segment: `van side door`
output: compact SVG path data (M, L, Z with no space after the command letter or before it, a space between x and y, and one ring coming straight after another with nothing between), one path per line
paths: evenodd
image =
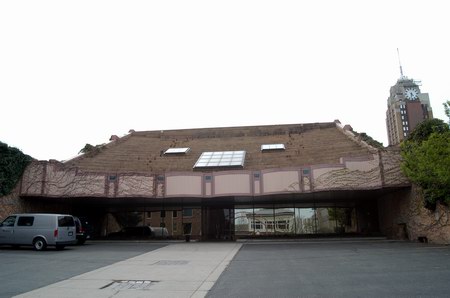
M0 230L0 244L14 244L14 234L16 218L18 216L9 216L1 223Z
M33 225L35 220L35 216L29 215L20 216L18 217L14 233L14 243L17 244L23 244L28 245L32 244L34 236L39 232Z

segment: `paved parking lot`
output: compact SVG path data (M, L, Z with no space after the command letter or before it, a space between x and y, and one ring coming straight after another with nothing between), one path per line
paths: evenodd
M346 242L332 241L295 242L249 243L244 245L210 291L208 297L450 297L450 247L427 244L381 241Z
M144 243L122 242L109 243L107 242L89 242L85 245L81 246L70 246L62 251L57 251L51 248L46 251L40 252L35 251L30 247L23 247L19 249L13 249L8 246L0 246L0 297L3 298L9 297L60 281L105 266L163 247L168 244L158 243Z
M59 297L62 288L71 297L92 297L110 297L112 292L96 285L90 290L86 285L107 284L118 276L134 280L147 279L154 281L147 289L118 291L114 295L118 297L159 297L168 291L175 297L201 297L205 294L209 297L450 297L450 247L430 244L375 240L363 241L300 240L296 241L259 241L239 242L238 246L228 243L206 243L92 242L87 245L70 247L63 251L50 250L43 252L36 252L27 248L16 250L6 247L0 247L0 297L9 297L48 285L43 289L23 295L27 297ZM229 254L225 248L233 249L240 246L240 251ZM188 284L193 289L186 289Z

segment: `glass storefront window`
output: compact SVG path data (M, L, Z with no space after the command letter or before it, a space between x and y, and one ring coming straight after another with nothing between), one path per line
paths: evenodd
M316 231L315 213L314 208L295 208L295 229L296 227L295 233L298 234L314 234Z
M357 231L356 209L353 207L336 207L334 212L332 214L335 219L336 219L337 229L336 227L336 232L341 234L348 233L356 233Z
M253 220L253 208L248 208L248 206L244 206L242 207L236 206L235 209L234 225L235 229L235 235L236 237L253 235L254 233L256 223ZM256 226L259 230L261 228L260 223Z
M183 217L192 217L193 215L193 209L188 208L184 208L186 209L183 209Z
M254 212L254 217L251 225L255 227L255 235L258 236L263 236L274 235L275 233L275 224L274 211L273 207L259 208L255 207Z
M320 207L315 209L316 222L317 232L319 234L329 234L336 233L337 231L336 217L334 216L335 212L335 207L324 208Z
M274 220L271 224L275 230L276 233L284 235L293 234L295 233L295 212L294 208L276 208L274 209L274 213L275 215Z

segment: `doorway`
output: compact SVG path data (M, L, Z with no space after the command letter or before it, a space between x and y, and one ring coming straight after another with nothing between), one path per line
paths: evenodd
M234 241L234 206L203 206L202 209L202 239L210 241Z

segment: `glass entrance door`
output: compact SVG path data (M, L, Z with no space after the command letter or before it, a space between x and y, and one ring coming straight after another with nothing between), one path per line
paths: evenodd
M216 241L227 241L234 240L234 207L230 206L222 206L218 207L214 206L204 206L202 209L202 236L203 240Z

